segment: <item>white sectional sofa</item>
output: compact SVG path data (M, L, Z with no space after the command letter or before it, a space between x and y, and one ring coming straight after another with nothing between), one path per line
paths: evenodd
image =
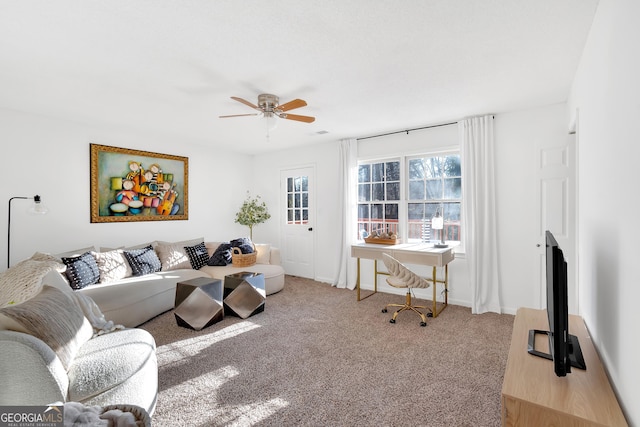
M0 405L47 405L56 402L78 402L91 406L135 405L152 414L156 405L158 376L154 339L147 331L135 327L174 307L176 283L198 277L210 277L223 280L226 275L244 271L262 273L265 278L265 291L268 296L284 288L284 270L280 264L279 249L268 245L257 245L257 264L244 267L206 265L194 270L180 249L195 242L193 240L173 243L159 242L139 246L158 254L164 270L136 276L126 269L126 263L114 261L123 250L114 249L98 252L89 248L58 255L37 254L0 274L0 383ZM72 288L59 257L71 259L96 259L100 261L100 276L117 273L121 278L88 285L76 290ZM215 252L219 242L205 243L206 253L201 254L205 259Z
M199 277L209 277L224 280L224 276L244 271L263 274L265 279L265 289L267 296L283 290L285 277L284 269L280 264L280 252L278 248L270 245L257 244L258 258L256 264L244 267L237 267L232 265L220 266L205 265L197 270L190 268L172 268L165 270L164 261L160 255L164 270L140 276L131 276L110 282L93 284L77 290L93 299L107 319L127 327L135 327L158 315L174 308L176 283ZM69 287L69 282L64 272L52 271L43 278L43 283L58 287ZM149 243L162 255L160 247L172 245L176 247L192 243L198 239L172 243L164 242L153 242ZM220 244L220 242L204 242L210 257ZM185 267L184 263L174 260L174 265ZM146 245L136 245L141 247Z

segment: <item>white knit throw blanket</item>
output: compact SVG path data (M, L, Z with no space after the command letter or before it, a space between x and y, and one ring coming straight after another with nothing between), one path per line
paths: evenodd
M41 253L36 253L30 258L22 261L0 274L0 308L9 304L18 304L27 300L39 293L43 285L42 280L46 274L53 270L63 272L67 267L56 257ZM79 292L71 291L73 298L93 327L95 336L125 328L121 325L116 325L111 321L107 321L97 305L91 298Z
M94 330L94 337L125 328L123 325L117 325L112 321L107 321L96 303L89 297L79 292L74 291L72 294L77 304L82 310L85 316L90 322Z
M23 302L39 293L42 287L42 280L46 274L53 270L62 272L66 269L65 265L61 263L59 259L50 255L41 253L36 253L30 258L22 261L10 268L0 274L0 308L9 304L17 304Z

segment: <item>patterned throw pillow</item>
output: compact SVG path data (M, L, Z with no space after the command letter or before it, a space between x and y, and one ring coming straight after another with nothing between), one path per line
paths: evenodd
M212 266L225 266L232 263L232 251L230 243L221 243L217 248L209 260L208 259L207 265Z
M124 257L122 250L117 249L103 252L92 252L93 257L96 259L100 275L100 283L107 283L116 281L132 275L132 271L131 268Z
M123 253L131 267L134 276L140 276L151 273L161 271L161 263L152 246L148 244L145 248L132 250L124 250Z
M209 256L206 248L204 242L203 242L193 246L185 246L184 248L186 251L190 261L192 268L197 270L201 268L202 266L207 265L208 259L209 261Z
M66 275L69 281L70 285L73 289L81 289L89 285L94 284L99 282L100 276L98 266L95 259L90 252L86 252L81 255L73 257L65 257L61 258L62 262L67 266Z
M154 248L162 264L162 271L167 271L181 269L187 269L191 268L190 260L185 250L185 246L180 244L160 243Z

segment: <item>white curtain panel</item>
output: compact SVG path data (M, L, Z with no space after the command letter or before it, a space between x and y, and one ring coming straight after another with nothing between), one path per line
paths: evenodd
M338 196L339 209L341 215L339 227L341 231L341 238L340 247L338 252L339 256L338 271L336 278L334 279L333 286L341 288L355 289L356 281L356 260L351 257L351 245L356 242L357 213L357 200L356 196L357 176L357 139L344 139L339 142L339 159L340 163L339 180L339 191L341 192Z
M472 292L472 313L477 314L488 312L501 313L499 272L498 263L495 188L494 155L494 115L488 115L465 119L458 122L461 147L463 206L464 235L467 261Z

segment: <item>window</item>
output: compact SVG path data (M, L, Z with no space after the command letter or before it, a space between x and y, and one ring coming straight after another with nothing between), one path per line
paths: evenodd
M377 163L363 163L358 166L358 227L359 239L376 230L391 232L398 232L399 206L401 197L400 160L391 160Z
M459 241L461 237L460 219L461 215L462 191L460 154L455 153L415 156L371 162L360 162L358 166L358 238L368 235L372 230L392 231L397 233L407 242L441 238L431 233L431 218L438 212L444 217L444 228L443 232L445 240Z
M424 231L430 229L432 217L438 212L444 217L444 240L460 241L460 224L462 192L461 187L461 167L459 154L451 154L449 155L430 156L411 158L407 159L408 167L408 192L407 209L408 241L422 239L423 232L433 238L437 237L430 233Z
M287 177L287 196L287 224L307 224L309 219L309 192L308 177L306 176Z

